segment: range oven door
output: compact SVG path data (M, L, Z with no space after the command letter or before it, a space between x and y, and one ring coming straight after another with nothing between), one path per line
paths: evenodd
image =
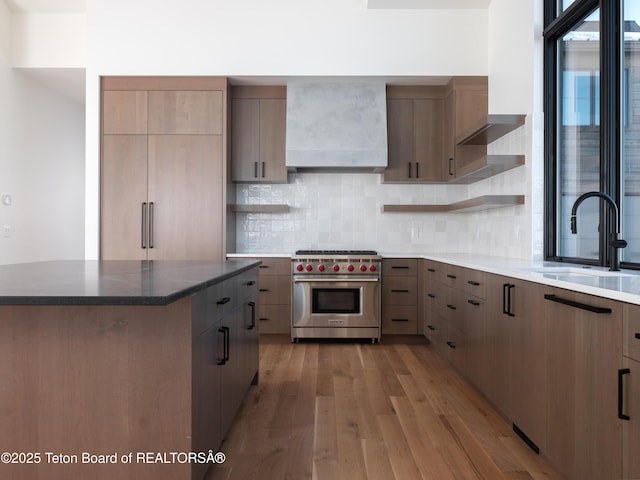
M346 276L318 277L302 275L293 277L292 327L332 328L341 327L379 327L379 319L380 299L379 292L379 276L364 276L352 277Z

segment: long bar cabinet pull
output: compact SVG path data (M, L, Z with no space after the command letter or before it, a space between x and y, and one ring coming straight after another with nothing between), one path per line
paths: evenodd
M503 314L514 317L515 315L512 310L511 291L515 288L515 284L505 283L503 286Z
M568 299L563 298L553 294L545 294L543 299L570 306L584 310L599 314L608 314L612 312L612 309L607 307L599 307L586 304Z
M251 330L255 328L256 324L256 306L255 302L248 302L248 304L251 309L251 323L249 327L248 326L248 330Z
M420 178L419 167L419 162L416 162L415 168L416 170L416 178Z
M141 246L142 250L147 248L146 243L146 233L147 231L145 227L146 227L147 221L147 204L146 202L142 202L141 207L142 207L141 212Z
M217 363L219 365L224 365L226 364L227 356L227 346L228 344L227 339L229 330L228 327L219 327L218 332L223 334L223 354L222 358L218 358Z
M455 275L451 274L447 274L446 276L451 279L455 279L458 277Z
M408 162L408 178L411 179L412 177L412 173L411 162Z
M624 391L624 386L623 379L624 375L630 374L630 368L618 369L618 418L624 420L630 420L630 416L623 413Z
M261 173L262 178L265 178L266 176L266 170L265 163L263 160L262 164Z
M453 342L449 341L446 342L446 343L450 348L455 349L456 347L456 346Z
M258 178L258 161L254 162L254 178Z
M472 286L480 286L480 283L476 281L468 280L467 283Z
M150 249L154 248L154 202L149 202L149 247Z

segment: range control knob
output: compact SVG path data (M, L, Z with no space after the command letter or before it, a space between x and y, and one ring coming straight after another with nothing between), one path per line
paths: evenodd
M318 270L322 272L325 271L325 266L323 265L319 265L318 268Z
M313 267L311 266L313 265L307 264L305 268L308 272L312 271Z
M366 272L367 270L366 264L365 266L364 264L360 266L360 271L362 272Z
M299 271L303 271L304 267L300 264L299 263L296 267L296 270Z
M347 269L350 273L351 272L354 270L354 266L350 264L351 265L348 265Z
M375 265L371 265L369 269L371 272L375 272L377 269Z
M336 263L333 267L333 271L338 272L340 270L340 266L337 264Z

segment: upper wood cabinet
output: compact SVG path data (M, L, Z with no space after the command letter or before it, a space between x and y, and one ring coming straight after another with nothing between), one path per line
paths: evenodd
M447 84L444 105L444 143L443 150L444 154L442 167L443 179L447 181L455 179L464 168L476 159L486 154L486 146L477 146L460 148L457 143L457 138L476 124L488 114L488 82L487 77L455 77Z
M216 77L104 77L102 83L101 210L101 259L222 259L225 250L226 148L225 123L227 80Z
M232 180L237 182L287 183L287 170L285 165L286 119L286 87L282 86L273 87L269 86L261 87L238 86L232 88L231 132Z
M442 173L440 160L442 156L443 108L443 87L437 86L387 86L387 93L388 168L383 172L383 182L388 183L425 183L442 181Z

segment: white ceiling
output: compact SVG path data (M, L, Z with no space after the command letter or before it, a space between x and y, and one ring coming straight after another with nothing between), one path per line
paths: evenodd
M491 0L364 0L366 7L373 9L486 9L490 4ZM82 13L86 12L86 0L4 0L10 11L17 13Z

